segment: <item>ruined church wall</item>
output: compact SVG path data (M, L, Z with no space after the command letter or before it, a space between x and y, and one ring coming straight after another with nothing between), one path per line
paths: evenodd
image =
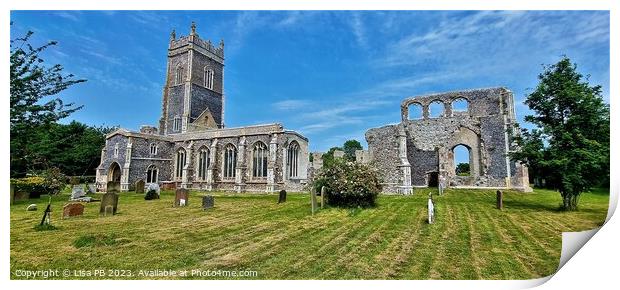
M377 169L381 176L384 192L396 193L398 191L397 187L402 181L401 174L397 166L401 163L398 155L398 151L399 142L397 137L398 133L397 125L389 125L384 127L369 129L365 135L368 145L370 156L372 156L371 166Z

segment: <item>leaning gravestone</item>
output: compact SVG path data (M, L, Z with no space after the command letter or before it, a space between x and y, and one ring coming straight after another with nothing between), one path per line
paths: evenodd
M207 195L202 197L202 206L203 210L207 210L207 209L215 207L214 206L214 197L211 195Z
M119 195L114 192L106 192L102 197L100 207L100 215L105 215L103 216L111 215L115 215L117 211L117 208Z
M135 191L137 193L144 193L145 183L143 180L138 180L140 181L136 182L136 186Z
M63 210L62 216L63 220L65 218L83 215L84 211L84 207L85 206L80 203L69 203L63 206Z
M117 193L120 192L120 182L110 181L108 181L106 187L106 192L113 192Z
M160 188L158 184L156 183L149 183L147 186L147 192L152 191L150 190L155 190L158 196L160 195Z
M278 204L286 202L286 197L287 193L286 190L281 190L279 193L279 195Z
M187 206L188 204L188 200L189 192L188 190L184 188L181 188L176 190L174 207L178 207Z
M97 189L95 184L89 183L91 184L87 184L87 194L92 194L96 193Z
M27 207L27 211L36 211L37 209L37 205L35 204L31 204Z
M86 194L82 185L74 185L72 189L71 200L79 199L80 198L86 196Z

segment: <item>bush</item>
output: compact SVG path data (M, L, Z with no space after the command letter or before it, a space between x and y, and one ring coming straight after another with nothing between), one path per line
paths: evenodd
M55 194L59 193L61 189L65 187L65 183L66 177L62 174L58 168L52 168L43 172L39 175L26 177L25 178L11 179L11 184L13 184L15 188L15 192L24 192L29 194L29 198L39 198L41 194Z
M328 205L343 207L369 207L375 205L376 197L382 189L377 172L366 165L337 158L327 166L325 166L320 170L312 184L312 185L318 193L323 185L326 187L326 197Z
M147 192L145 196L145 200L148 200L159 199L159 197L156 190L152 189L148 191Z

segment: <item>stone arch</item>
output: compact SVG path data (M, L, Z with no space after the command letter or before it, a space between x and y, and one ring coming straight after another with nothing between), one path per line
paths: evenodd
M108 170L108 176L107 181L111 181L118 182L120 185L121 180L122 170L120 166L117 162L112 162Z
M464 113L469 112L469 109L470 103L468 99L464 97L458 97L454 98L451 102L451 110L453 114L456 113Z
M442 100L438 99L434 100L432 100L428 105L428 114L429 118L438 118L446 116L446 113L445 104Z
M407 105L407 120L414 120L423 119L424 117L424 106L419 102L412 102Z
M456 165L454 161L454 150L457 146L462 145L466 147L469 151L470 176L475 178L480 175L481 162L480 145L480 135L473 130L462 125L459 129L454 132L446 147L448 150L447 155L442 162L447 171L450 176L456 176Z

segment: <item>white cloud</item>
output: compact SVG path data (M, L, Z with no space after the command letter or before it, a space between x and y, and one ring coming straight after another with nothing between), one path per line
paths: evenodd
M273 106L276 109L286 111L293 110L297 110L305 107L310 105L311 103L310 101L306 100L292 99L288 99L290 100L285 100L274 103Z

